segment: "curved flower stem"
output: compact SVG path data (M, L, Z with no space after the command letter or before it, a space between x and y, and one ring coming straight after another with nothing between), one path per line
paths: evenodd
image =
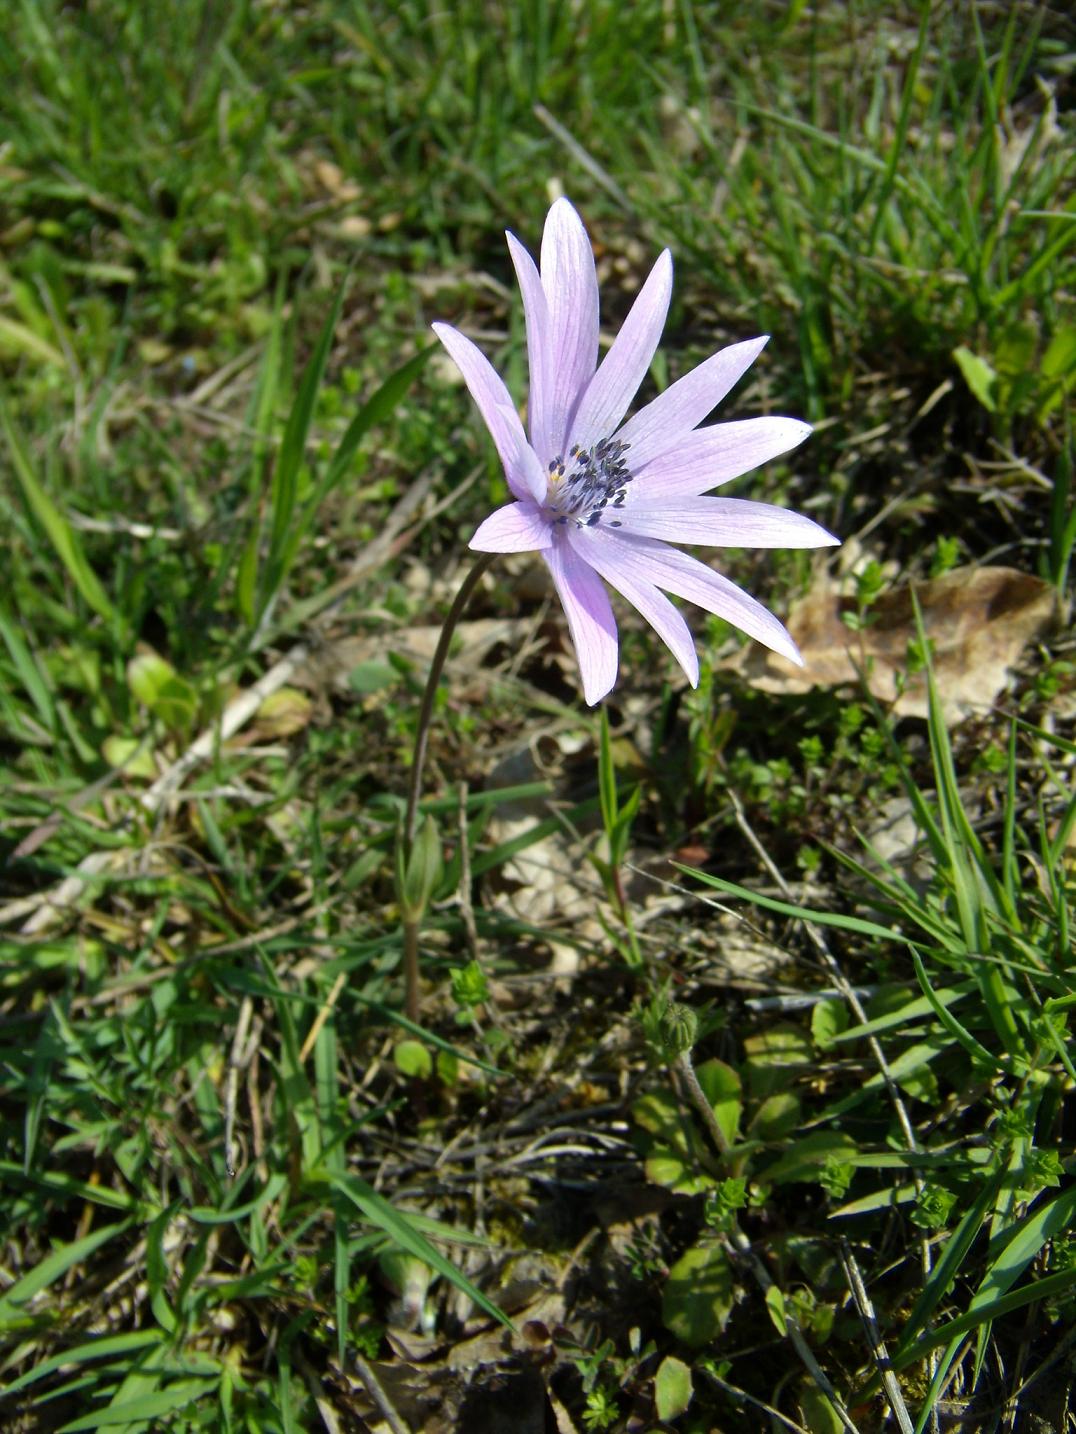
M732 1143L726 1135L710 1102L703 1091L694 1067L689 1050L682 1050L676 1057L676 1065L685 1084L689 1096L702 1120L713 1143L717 1149L723 1161L727 1160L732 1151Z
M447 657L453 633L474 590L497 555L493 553L482 553L463 581L446 616L431 663L420 707L410 772L403 838L405 863L409 860L415 841L419 802L430 727L437 690ZM405 1009L408 1019L418 1022L419 1017L419 968L418 945L419 920L406 918L403 923L405 984Z

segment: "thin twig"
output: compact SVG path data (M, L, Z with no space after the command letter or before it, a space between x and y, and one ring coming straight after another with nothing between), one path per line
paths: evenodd
M218 722L205 729L186 751L139 799L143 809L153 815L164 802L183 782L189 773L216 753L220 747L248 723L267 699L287 683L308 659L309 650L305 644L299 644L274 665L257 681L237 696L225 709Z
M870 1344L874 1360L902 1434L914 1434L914 1423L910 1416L878 1325L874 1308L847 1238L841 1240L841 1256L846 1278Z
M907 1109L877 1037L872 1032L867 1038L867 1043L880 1072L910 1153L918 1153L920 1148ZM860 1024L867 1024L867 1013L854 987L848 982L822 934L813 923L805 922L808 936L830 974L833 984L839 991ZM794 901L793 894L779 869L770 857L748 821L744 807L736 792L730 786L728 793L735 813L738 826L787 900ZM924 1277L929 1277L933 1263L928 1239L924 1236L920 1242L920 1259ZM931 1434L936 1434L940 1427L936 1407L931 1414ZM923 1186L922 1177L916 1172L913 1176L915 1187L921 1193ZM936 1364L936 1352L932 1351L927 1360L932 1373Z
M795 1315L787 1307L783 1316L788 1337L802 1363L815 1383L831 1404L847 1434L859 1434L842 1401L825 1373L821 1368L805 1339ZM727 1238L735 1253L750 1269L764 1296L776 1285L765 1266L755 1254L747 1236L734 1224Z
M805 1368L820 1390L831 1403L847 1434L858 1434L838 1394L815 1358L804 1337L794 1313L786 1309L784 1320L788 1337ZM718 1151L724 1157L729 1154L731 1146L698 1080L688 1050L677 1054L674 1065L683 1077L692 1101ZM726 1237L727 1243L752 1273L764 1296L775 1284L762 1262L754 1253L749 1241L734 1220Z
M1010 1398L1015 1400L1023 1395L1032 1387L1057 1363L1068 1355L1076 1344L1076 1328L1072 1328L1042 1361L1038 1366L1012 1393Z
M369 1396L387 1422L393 1434L410 1434L409 1429L396 1410L369 1363L356 1353L354 1357L355 1368Z
M319 1010L305 1039L299 1055L300 1064L304 1063L312 1050L322 1029L333 1010L347 979L347 972L339 972L325 1001Z
M808 922L806 928L809 937L829 972L834 985L852 1010L858 1022L866 1025L868 1016L856 990L847 980L824 938L814 925ZM866 1040L878 1065L910 1152L918 1152L919 1147L910 1118L883 1051L875 1035L869 1035ZM728 794L736 816L737 824L787 901L794 901L794 895L780 871L758 838L747 818L745 810L736 792L730 788Z
M292 1349L292 1357L296 1367L303 1378L309 1392L317 1408L327 1434L342 1434L342 1428L336 1412L325 1395L322 1379L303 1354L296 1344Z
M251 1128L251 1145L254 1162L262 1161L265 1148L263 1120L260 1101L261 1095L259 1084L260 1044L260 1020L258 1021L252 1043L253 1048L247 1071L247 1095Z
M773 1010L783 1013L811 1009L827 1001L839 998L844 999L843 994L836 988L813 991L744 999L743 1004L747 1009L758 1012ZM863 986L850 988L861 998L871 998L879 988L875 986Z
M241 1004L229 1056L225 1092L224 1137L225 1169L230 1178L236 1174L234 1152L234 1131L239 1075L247 1042L247 1037L253 1013L253 999L247 994Z
M795 1434L810 1434L804 1427L781 1412L771 1405L721 1378L708 1368L705 1371L706 1377L736 1401L743 1401L761 1410Z

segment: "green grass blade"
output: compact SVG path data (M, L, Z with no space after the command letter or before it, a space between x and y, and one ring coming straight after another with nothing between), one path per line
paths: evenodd
M287 1177L281 1172L272 1173L257 1196L242 1205L219 1209L202 1206L190 1208L187 1212L190 1219L199 1224L212 1226L234 1223L260 1211L266 1204L275 1200L287 1187Z
M400 365L375 391L359 410L348 426L328 466L311 507L315 509L325 497L347 477L354 457L362 441L373 428L390 417L439 346L431 344Z
M154 1328L94 1339L48 1357L3 1388L4 1396L11 1395L58 1370L140 1350L150 1345L160 1344L167 1338L163 1330Z
M924 1409L927 1413L942 1384L963 1337L973 1331L977 1334L976 1369L980 1365L985 1349L985 1332L991 1323L1002 1316L1032 1303L1066 1293L1076 1284L1076 1269L1063 1270L1014 1291L1011 1287L1052 1236L1064 1233L1071 1222L1076 1205L1075 1186L1056 1198L1021 1224L1014 1233L1004 1232L991 1245L1002 1244L1001 1253L991 1266L964 1314L948 1322L914 1344L900 1349L893 1356L894 1365L899 1368L920 1358L927 1350L940 1344L948 1346L938 1366ZM1010 1172L1002 1171L1002 1179L985 1193L996 1199ZM921 1417L919 1428L925 1427L925 1419Z
M349 1173L326 1172L326 1179L362 1212L368 1221L381 1230L404 1250L423 1261L471 1298L480 1309L508 1329L514 1328L507 1316L423 1236L408 1219L362 1179Z
M986 912L999 913L1003 903L997 878L968 819L963 806L951 746L942 710L921 609L913 588L912 594L917 634L925 660L928 689L928 732L949 870L968 956L972 957L992 950ZM1001 969L995 961L974 961L974 969L980 980L982 994L999 1040L1012 1057L1024 1059L1024 1041L1014 1015L1014 1006Z
M300 1045L292 1011L269 958L262 954L261 966L275 993L274 1003L280 1027L280 1055L281 1089L285 1107L299 1134L304 1168L310 1170L321 1157L324 1143L314 1093L299 1058Z
M356 453L362 441L373 427L390 416L439 345L430 345L404 363L383 382L352 419L322 477L293 527L285 560L285 569L291 569L303 539L313 526L323 502L348 476Z
M43 1173L25 1171L22 1165L7 1161L0 1161L0 1175L21 1184L27 1184L51 1196L91 1203L115 1210L133 1212L138 1204L136 1197L123 1191L77 1179L60 1171L51 1171Z
M888 166L882 158L861 146L857 146L815 125L792 116L750 103L741 102L742 108L747 112L809 139L813 144L836 150L844 157L850 159L863 168L886 175ZM945 206L923 181L914 174L902 175L898 173L892 181L892 188L912 199L938 231L949 236L956 244L960 244L960 234L950 218Z
M969 1306L969 1314L981 1306L989 1305L1006 1292L1036 1257L1048 1240L1067 1231L1076 1216L1076 1185L1057 1195L1030 1214L1011 1232L1005 1231L995 1240L1001 1248L988 1270Z
M1063 1295L1076 1286L1076 1269L1063 1270L969 1310L921 1339L913 1348L901 1356L893 1355L894 1366L900 1368L918 1361L930 1349L958 1338L1004 1315L1033 1303Z
M878 939L906 944L908 940L906 935L863 919L801 907L769 897L724 879L677 862L671 862L673 866L687 875L693 876L704 885L781 915Z
M1028 264L1024 271L994 295L994 306L1001 311L1021 300L1041 274L1045 273L1065 251L1076 245L1076 223L1062 222L1056 236L1044 246L1030 249L1036 255ZM1067 205L1072 208L1076 201L1070 200ZM1053 221L1047 220L1048 227Z
M11 620L4 609L0 606L0 635L7 649L18 676L47 730L54 735L57 729L57 715L49 685L19 630Z
M880 229L885 219L886 209L898 178L902 161L905 157L908 132L915 100L920 70L931 27L931 5L922 4L916 47L906 67L896 128L890 145L885 169L875 204L875 212L865 244L865 252L870 255L875 252Z
M129 1227L129 1222L125 1221L102 1227L79 1239L55 1249L30 1271L6 1290L0 1298L0 1327L20 1324L25 1318L22 1307L34 1297Z
M835 1043L858 1041L866 1036L896 1029L904 1030L935 1011L933 1002L924 996L911 999L897 1010L887 1012L866 1022L852 1026L834 1036ZM977 983L968 981L935 993L933 999L946 1008L960 1001L977 989Z
M1052 485L1048 528L1049 536L1048 562L1049 576L1060 597L1064 597L1070 562L1076 542L1076 504L1073 500L1074 441L1071 432L1057 457Z
M909 1348L928 1321L934 1310L950 1289L971 1246L982 1228L1002 1182L1005 1178L1005 1170L1000 1170L989 1179L946 1242L940 1258L934 1266L906 1321L897 1350L898 1354Z
M318 395L324 376L345 293L345 285L341 284L314 351L303 372L274 466L269 498L270 514L268 553L259 585L257 615L259 623L276 598L287 576L289 552L293 552L292 530L298 498L299 477L313 420Z
M1006 788L1000 860L1007 918L1014 927L1018 925L1017 913L1019 908L1018 890L1019 878L1015 841L1017 801L1017 726L1013 721L1010 725L1006 773Z
M875 904L893 907L892 915L904 918L920 928L924 935L952 956L959 956L966 950L958 935L944 917L936 914L927 907L921 895L894 873L890 875L885 872L885 864L881 862L882 872L874 870L851 855L826 843L823 848L837 861L855 874L868 888L872 887L881 894ZM875 855L872 845L860 838L868 854Z
M121 626L121 620L83 553L77 534L38 481L23 442L13 425L5 405L0 401L0 420L12 459L14 470L28 505L49 539L57 556L88 606L105 620Z
M985 1066L987 1070L1006 1071L1005 1067L955 1018L935 993L931 986L921 958L913 947L911 954L918 981L923 992L940 1024L966 1049L973 1060Z
M336 1200L334 1204L333 1235L333 1278L337 1357L341 1367L346 1367L349 1320L348 1292L351 1284L351 1268L347 1224L342 1207L342 1201Z
M219 1380L192 1379L174 1382L159 1391L114 1404L105 1409L72 1420L60 1427L56 1434L81 1434L81 1432L129 1424L138 1425L175 1413L216 1388Z

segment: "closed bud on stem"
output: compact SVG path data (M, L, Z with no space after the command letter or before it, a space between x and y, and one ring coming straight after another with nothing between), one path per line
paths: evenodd
M698 1017L690 1007L676 1003L670 1003L662 1014L659 1030L659 1038L666 1052L671 1056L677 1056L689 1052L695 1043L698 1033Z
M432 816L427 815L410 850L406 851L402 832L397 843L397 897L403 919L407 922L418 923L422 919L443 872L442 847L437 827Z

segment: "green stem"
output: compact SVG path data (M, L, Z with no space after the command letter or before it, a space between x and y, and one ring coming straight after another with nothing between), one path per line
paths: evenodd
M415 839L419 804L430 728L439 681L446 662L453 633L474 590L497 555L481 554L463 581L446 616L431 663L420 706L410 773L403 835L404 851L404 870L409 862ZM419 920L408 918L403 923L404 944L405 1010L408 1018L417 1023L419 1019L419 957L418 948Z
M721 1126L716 1114L702 1089L693 1065L690 1052L685 1050L679 1053L676 1058L676 1063L689 1095L713 1142L722 1157L727 1159L732 1150L732 1146Z
M1013 1012L1011 996L1007 990L1001 970L995 962L983 962L980 974L980 987L996 1031L1009 1055L1017 1061L1022 1061L1025 1056L1024 1044Z
M420 1024L419 952L418 948L419 922L405 919L403 925L404 949L405 999L405 1013L408 1019L416 1024Z
M420 708L411 768L405 822L405 842L408 855L414 842L419 800L431 721L437 690L455 628L476 586L497 555L487 553L480 556L462 583L447 615L432 659Z

